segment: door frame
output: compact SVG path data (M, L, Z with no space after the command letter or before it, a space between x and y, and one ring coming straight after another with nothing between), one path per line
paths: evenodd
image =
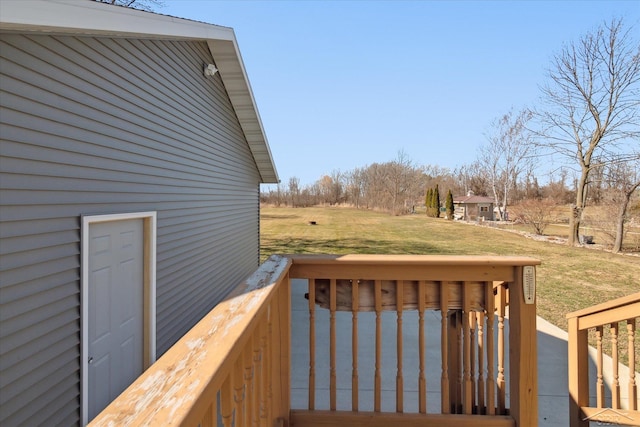
M144 312L143 317L143 369L146 370L156 359L156 237L157 215L155 211L99 215L82 215L81 220L81 359L80 363L81 373L81 415L82 425L88 424L88 356L88 335L89 331L88 324L89 240L89 229L92 224L124 220L143 219L143 287Z

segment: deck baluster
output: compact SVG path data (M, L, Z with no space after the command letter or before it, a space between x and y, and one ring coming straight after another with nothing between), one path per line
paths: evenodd
M451 413L450 398L449 375L449 370L448 363L449 357L448 350L449 346L448 339L448 308L449 290L447 282L440 282L440 299L441 321L441 365L442 370L441 381L441 411L443 414L447 414Z
M232 427L233 415L232 407L233 397L233 392L232 379L230 375L226 377L226 378L220 391L221 411L222 423L224 427Z
M497 377L498 397L498 414L503 416L506 412L506 397L504 356L505 352L505 318L506 298L504 285L497 288L498 292L498 373Z
M425 281L419 281L418 286L418 312L419 320L418 334L419 340L418 344L419 350L419 413L426 414L426 388L425 365L425 331L424 324L425 320L424 316L426 308L426 298L425 291L426 285Z
M635 342L636 320L632 318L627 320L628 347L629 363L628 365L630 374L635 371L635 362L636 358L635 349ZM635 375L629 375L629 409L634 410L638 410L638 395Z
M463 393L462 397L463 409L463 413L468 414L472 414L472 394L473 386L472 381L473 373L472 356L474 339L473 332L472 318L470 309L469 288L468 283L463 283L463 318L461 324L463 331Z
M382 304L382 286L380 280L375 280L374 284L376 321L375 357L374 390L374 412L381 412L381 373L382 353L381 349L382 345L382 324L381 320Z
M252 338L253 342L253 414L252 420L254 426L260 426L260 414L261 410L260 406L262 398L262 358L260 354L260 337L259 330L255 329Z
M468 394L470 394L470 400L469 404L471 412L468 413L473 413L476 403L477 367L476 365L477 349L477 339L476 335L477 331L476 326L476 316L474 311L469 311L467 315L469 328L470 344L470 380Z
M272 325L273 321L272 316L272 307L276 304L272 301L268 307L267 318L267 346L266 351L267 357L266 372L267 394L266 398L267 402L267 409L266 416L268 421L273 420L273 396L272 371L274 358L273 347L273 338Z
M211 404L207 409L200 425L202 427L217 427L217 399L213 399L215 400Z
M267 377L267 334L267 323L262 321L259 327L260 337L260 381L261 385L259 394L260 404L259 419L261 427L267 427L267 392L268 388Z
M337 391L336 376L336 344L336 310L337 302L336 289L337 285L335 279L331 279L330 282L330 410L336 411L337 396L336 398Z
M485 317L484 312L480 311L476 312L476 316L478 340L478 371L477 394L478 394L477 401L477 414L486 414L485 385L485 372L484 365L485 367L484 354L485 354L484 321Z
M249 339L243 352L244 370L244 380L246 397L245 402L246 408L245 413L246 425L253 425L254 398L255 394L254 389L254 381L253 377L254 373L252 361L252 355L253 351L252 346L252 341Z
M611 341L612 358L613 376L613 380L611 393L612 397L612 409L620 409L620 395L619 372L618 365L619 367L618 346L618 339L619 325L616 321L610 325Z
M403 295L404 297L403 281L396 281L396 301L397 323L397 364L396 387L396 412L401 413L403 412L403 395L404 391L403 380L403 316L404 306Z
M244 426L244 400L245 394L243 378L243 371L242 360L239 356L234 365L233 376L234 392L234 396L235 426Z
M495 342L494 333L495 311L494 303L495 303L492 286L486 286L485 296L487 317L486 325L487 353L487 370L486 393L486 399L487 415L495 415L495 390L494 367L494 360Z
M309 315L309 375L308 398L308 407L311 411L315 409L315 343L316 339L315 326L315 304L316 296L315 298L316 280L314 279L309 279L308 295Z
M353 278L352 283L352 411L358 411L359 396L358 395L359 388L358 383L358 322L359 300L359 280Z
M463 330L465 326L463 323L463 314L462 310L456 310L454 313L455 320L453 323L454 327L451 329L454 335L455 349L454 353L455 357L454 367L456 375L455 397L456 407L455 413L464 414L464 364L464 356L463 352L464 342L463 344L465 334Z
M462 332L461 317L462 311L459 309L449 310L448 319L448 337L449 349L448 348L449 359L448 368L449 366L450 388L449 393L450 399L451 413L457 414L462 412L462 387L463 383L462 350Z
M596 349L597 353L596 362L596 368L597 372L596 381L596 406L599 408L605 408L605 386L603 378L603 349L602 345L603 333L603 327L599 325L596 329Z

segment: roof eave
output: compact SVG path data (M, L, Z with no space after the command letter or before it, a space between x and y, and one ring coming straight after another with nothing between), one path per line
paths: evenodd
M220 74L236 114L261 176L262 183L279 183L279 179L260 116L258 110L255 108L256 104L235 37L231 40L208 39L207 43Z

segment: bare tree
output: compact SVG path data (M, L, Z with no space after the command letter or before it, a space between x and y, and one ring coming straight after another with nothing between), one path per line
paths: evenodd
M553 211L556 205L551 199L528 199L523 201L519 204L513 207L514 219L523 223L531 226L537 235L543 235L545 228L551 223Z
M326 204L326 203L331 204L332 195L333 189L333 181L331 177L327 175L325 175L316 182L321 201L321 203Z
M364 194L365 183L366 177L366 172L364 168L355 168L354 170L346 174L345 178L346 184L346 188L347 196L350 201L356 208L360 208L361 200Z
M300 188L300 182L299 178L295 177L290 177L289 182L289 189L288 189L291 200L291 206L296 207L299 203L301 189Z
M283 202L283 200L286 196L281 183L278 183L275 188L270 187L267 194L261 191L260 198L262 203L272 204L276 206L276 207L280 207Z
M628 220L627 213L630 202L633 196L640 187L640 157L636 162L618 163L610 165L606 172L606 178L609 182L608 197L617 208L615 223L615 228L614 241L612 251L615 253L621 252L622 248L625 231L625 225Z
M458 184L453 173L448 168L435 165L426 165L421 167L422 179L418 180L418 184L422 185L421 190L423 191L428 188L433 188L438 185L442 195L446 195L446 191L450 190L454 193L458 194L458 193L462 194L462 190L458 191ZM425 194L418 194L419 197Z
M516 113L512 110L495 120L492 124L493 131L488 137L488 144L481 147L479 159L481 168L489 179L491 189L498 212L499 220L504 220L511 193L514 188L521 173L529 168L535 147L532 143L532 137L527 128L527 124L532 116L532 112L526 109Z
M519 188L515 199L518 201L534 198L534 199L538 199L542 198L542 190L534 173L532 164L531 169L526 171L524 180L523 185ZM512 201L513 204L513 198Z
M553 199L557 204L566 204L571 203L575 198L575 193L569 189L567 185L568 173L567 169L560 169L559 173L559 177L556 178L554 172L549 175L548 183L541 189L542 197Z
M331 174L331 178L332 182L330 204L339 204L344 202L345 174L338 170L333 170Z
M414 167L411 160L403 150L399 150L396 160L390 162L387 166L388 173L385 187L391 202L391 212L396 215L402 213L406 213L409 209L408 203L411 205L416 202L412 199L412 187L416 184L415 180L416 176Z
M554 57L548 76L550 81L542 90L547 109L538 113L541 125L540 135L542 143L553 154L559 155L578 167L575 202L572 207L568 245L575 245L579 240L580 225L587 200L586 191L590 174L595 168L603 166L596 159L606 162L620 162L633 158L639 147L640 123L640 43L633 40L631 29L625 29L622 20L613 20L581 38L577 43L569 43ZM620 141L634 141L622 145Z
M320 199L319 202L324 204L335 205L344 201L343 195L344 191L344 180L345 182L344 174L338 170L334 170L330 175L325 175L316 182Z
M93 0L98 2L138 9L148 11L152 11L156 8L164 7L164 0Z
M488 194L487 190L489 186L488 180L486 174L478 161L468 165L464 165L454 170L454 173L458 182L456 190L459 193L467 194L472 193L481 196L487 196Z
M385 164L373 163L365 169L364 174L363 192L365 201L367 208L378 208L388 210L390 204L387 199L384 189L384 184L388 178L387 172Z

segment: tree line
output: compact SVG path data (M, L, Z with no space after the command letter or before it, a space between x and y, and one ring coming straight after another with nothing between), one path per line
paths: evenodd
M269 188L261 193L261 202L274 206L304 207L319 206L344 206L382 211L395 215L418 213L449 218L453 218L453 197L471 194L495 198L493 182L478 164L463 166L452 170L433 165L416 165L401 151L396 159L382 163L376 163L346 171L335 171L322 177L312 184L302 186L298 177L291 177L288 181ZM550 221L558 220L567 222L569 218L556 218L556 207L570 205L575 201L577 177L569 168L562 168L544 177L541 185L532 168L512 179L505 191L508 195L507 203L496 209L496 218L508 216L510 220L520 220L532 226L535 232L541 235ZM638 181L638 167L634 171L632 165L615 164L598 170L593 174L588 187L588 204L603 206L605 216L597 226L610 231L612 242L617 241L617 234L624 236L624 228L617 230L621 223L627 223L633 213L640 216L640 195L636 189L632 191L633 183ZM443 199L439 194L447 194ZM441 206L442 211L434 207Z
M439 193L456 196L469 194L490 197L492 190L488 179L479 168L464 166L453 170L433 165L419 165L410 160L404 152L400 152L396 159L382 163L375 163L343 172L338 170L322 177L312 184L302 186L298 177L291 177L287 183L281 183L262 192L260 202L276 206L305 207L322 205L329 206L345 205L365 209L379 210L395 215L409 214L417 212L426 213L428 208L434 208L436 204L443 205ZM557 204L568 204L573 200L574 194L567 169L563 169L556 174L549 176L546 184L540 185L537 178L530 174L525 174L513 182L510 189L510 203L516 203L531 198L552 200ZM601 187L598 193L606 193L607 189Z

